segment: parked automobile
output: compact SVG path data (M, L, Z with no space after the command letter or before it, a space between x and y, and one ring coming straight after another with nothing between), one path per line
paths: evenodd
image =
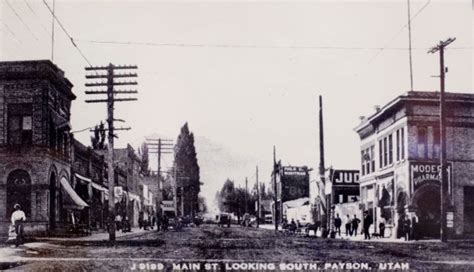
M227 213L222 213L218 215L217 214L216 219L218 226L223 227L225 225L227 225L227 227L230 227L231 221L231 215Z

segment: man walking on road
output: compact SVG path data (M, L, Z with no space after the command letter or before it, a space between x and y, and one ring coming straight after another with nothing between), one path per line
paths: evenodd
M15 204L14 207L14 211L11 216L11 222L14 227L16 235L15 244L16 248L17 247L23 243L23 223L26 219L25 213L21 210L21 206L19 204Z
M334 220L335 231L340 237L341 235L341 229L342 221L340 217L339 218L339 214L336 214L336 218Z
M371 215L367 212L369 211L365 211L364 214L363 223L364 235L364 239L369 240L370 240L370 235L369 230L370 226L373 222Z
M351 224L351 220L349 214L346 215L347 219L346 217L345 228L346 236L351 236L352 234Z
M352 235L353 233L355 237L356 235L357 237L358 228L360 221L361 223L360 219L357 218L357 215L354 214L354 217L351 222L351 225L352 229L351 227L352 232L351 237Z

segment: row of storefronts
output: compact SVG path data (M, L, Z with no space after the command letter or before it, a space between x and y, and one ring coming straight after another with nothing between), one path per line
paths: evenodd
M402 226L402 218L410 218L417 238L436 238L440 236L441 213L440 208L441 193L440 162L439 92L416 92L412 91L397 97L383 107L377 107L376 112L369 117L361 119L361 123L355 129L361 140L361 164L357 186L360 191L356 202L346 201L344 197L340 198L335 191L339 187L335 179L331 178L330 170L326 172L324 179L316 180L311 199L313 207L317 210L321 220L330 228L334 214L338 213L342 217L357 215L360 219L362 212L366 211L375 219L370 232L378 232L378 226L383 222L388 231L386 235L395 238L401 236ZM447 219L448 234L451 238L474 236L474 170L474 94L447 93L446 103L447 111L447 150L448 194L449 202L446 215Z
M106 229L107 219L109 215L107 206L109 195L108 190L106 156L105 150L94 150L74 139L69 122L71 103L76 97L71 91L72 85L64 76L64 72L49 61L35 61L0 62L0 236L6 236L14 204L19 203L26 214L25 232L39 235L66 233L72 229L84 228L90 230ZM126 218L132 226L137 226L144 213L153 214L157 211L153 194L146 184L154 181L140 174L140 160L131 146L114 150L116 160L114 192L115 202L115 214L120 214L122 218Z

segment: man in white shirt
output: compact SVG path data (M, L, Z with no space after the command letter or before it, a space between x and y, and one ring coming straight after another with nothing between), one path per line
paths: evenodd
M16 239L15 240L15 244L18 248L18 245L22 244L23 240L23 223L26 219L26 217L25 213L21 210L21 206L19 204L15 204L14 207L15 211L12 213L11 218L12 225L15 227L15 231L17 235Z

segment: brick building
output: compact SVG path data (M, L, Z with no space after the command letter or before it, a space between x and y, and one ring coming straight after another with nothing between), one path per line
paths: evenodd
M375 113L369 117L362 119L361 124L355 128L361 139L361 207L373 214L376 226L382 220L386 221L389 229L388 235L395 237L400 235L400 215L407 214L413 218L418 217L418 222L414 227L419 237L440 237L440 188L439 167L440 145L439 122L439 92L409 92L396 98L383 107L377 108ZM446 93L447 113L447 154L449 181L449 192L451 199L449 210L453 215L453 223L449 230L451 236L461 237L474 234L474 174L472 170L474 166L474 94Z
M106 199L108 198L108 188L106 166L104 155L101 155L91 148L84 145L76 140L73 140L72 157L72 166L71 170L72 182L72 186L81 198L89 204L90 208L85 210L80 213L81 221L90 226L92 230L105 229L106 225L108 211Z
M76 98L71 89L73 84L64 76L64 72L47 59L43 61L24 61L0 62L0 232L2 236L6 234L14 204L19 203L26 214L27 218L25 225L25 232L45 233L61 227L62 223L68 220L67 209L81 209L88 206L74 191L71 186L71 152L70 148L71 138L69 121L71 102Z

